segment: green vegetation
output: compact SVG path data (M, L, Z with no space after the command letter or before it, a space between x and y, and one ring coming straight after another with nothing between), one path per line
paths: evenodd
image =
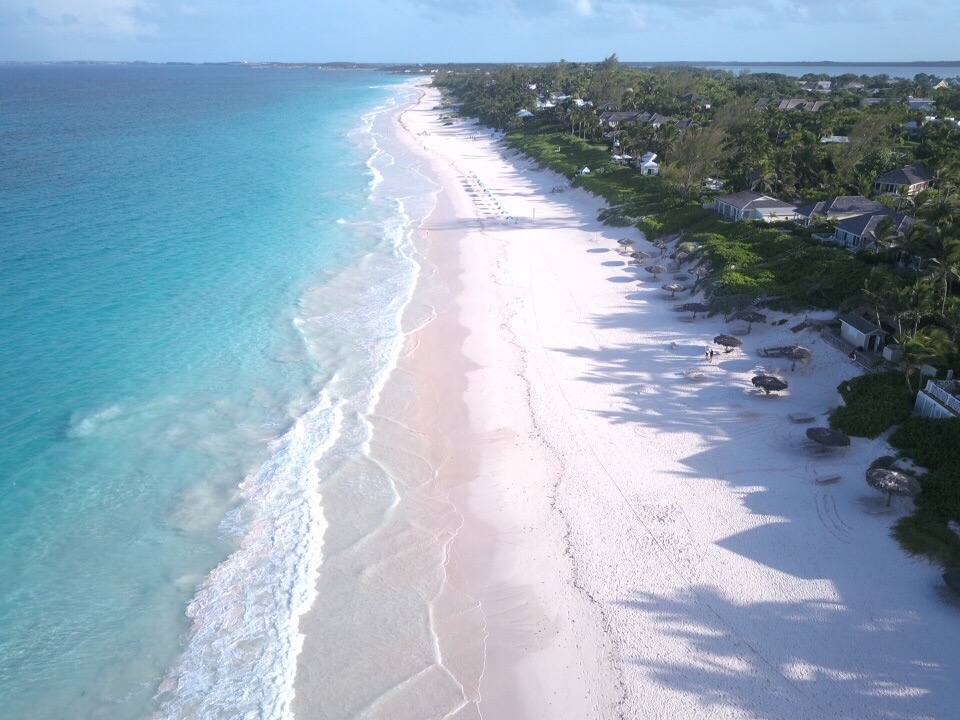
M960 368L960 131L954 122L926 122L923 112L909 110L907 96L935 97L940 116L960 113L960 89L931 90L937 79L922 74L909 81L885 77L807 75L803 81L832 80L831 93L800 86L794 78L768 73L736 74L698 68L644 68L622 66L614 55L599 64L560 63L543 66L450 67L438 73L434 83L462 104L462 113L507 131L506 142L609 203L599 218L615 227L637 226L650 240L677 241L672 256L679 266L688 262L713 310L730 310L758 301L787 312L815 308L858 312L889 328L902 356L900 371L855 378L838 387L847 404L831 415L831 425L852 435L874 437L901 422L889 442L926 469L915 513L897 523L895 534L908 550L960 568L960 540L946 523L960 520L960 421L935 421L909 417L920 367ZM924 162L936 178L935 188L914 195L876 195L881 205L921 220L908 229L892 220L881 220L868 247L853 253L814 238L834 233L830 222L806 229L790 223L730 222L704 207L717 194L749 189L799 203L823 200L834 195L874 195L874 178L912 162ZM652 178L622 164L624 153L637 157L648 150L657 154L661 176ZM768 98L794 98L824 103L817 111L779 110ZM643 111L643 120L600 115L609 111ZM820 143L828 135L845 135L850 142ZM533 112L532 117L517 117L520 108ZM671 117L650 119L651 112Z
M887 372L860 376L843 382L837 387L846 405L837 408L830 416L830 427L841 430L851 436L874 438L892 426L906 420L910 415L913 407L914 397L905 384L903 375L898 372Z
M904 456L929 470L919 478L922 490L916 501L916 512L898 522L894 530L895 536L910 553L924 555L948 567L960 567L960 537L947 525L951 521L960 523L960 419L937 420L911 416L891 435L890 444Z

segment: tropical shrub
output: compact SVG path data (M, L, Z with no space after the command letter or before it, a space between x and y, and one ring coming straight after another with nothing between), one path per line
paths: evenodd
M909 417L913 407L913 395L908 389L901 372L887 372L860 376L843 382L837 388L846 405L837 408L830 417L830 426L853 436L874 438L895 424L902 422Z

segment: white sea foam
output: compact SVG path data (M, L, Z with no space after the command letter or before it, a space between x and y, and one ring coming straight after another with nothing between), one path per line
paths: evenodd
M413 293L419 268L414 260L409 232L429 209L425 205L414 219L401 197L377 197L385 216L380 223L370 223L371 251L357 265L305 294L297 326L320 367L339 369L326 384L316 404L274 442L269 460L241 484L242 504L221 522L221 534L241 538L239 548L208 575L187 609L192 622L180 660L158 689L158 720L181 718L290 718L297 658L304 642L298 623L315 599L326 522L321 502L321 484L338 457L367 453L371 429L362 415L372 410L402 347L401 316ZM384 181L383 170L394 165L394 158L380 149L374 131L374 122L398 106L392 101L366 115L355 139L369 148L370 198ZM400 182L395 192L409 192L409 184Z
M186 611L193 622L185 652L180 662L160 687L160 718L263 718L271 720L288 717L293 696L292 680L303 637L298 631L299 618L313 602L324 527L316 464L337 438L343 413L324 393L317 404L275 442L269 461L241 484L244 503L240 515L247 530L240 548L210 573Z

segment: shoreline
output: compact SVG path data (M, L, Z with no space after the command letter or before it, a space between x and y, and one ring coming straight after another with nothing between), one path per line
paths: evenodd
M442 518L429 546L440 566L429 610L435 653L417 682L440 670L443 701L427 711L389 689L391 703L365 707L357 716L487 718L796 717L945 717L950 711L958 663L956 611L937 594L937 570L902 553L888 532L907 504L897 500L890 515L863 481L863 471L885 442L855 439L850 449L821 457L803 447L804 426L788 421L798 410L822 418L837 402L836 385L859 371L816 335L791 333L792 317L778 312L748 335L720 319L679 316L657 281L616 252L621 236L650 249L636 228L609 228L594 219L603 201L578 188L552 195L559 178L497 142L472 121L443 126L426 90L416 106L402 111L404 131L396 138L414 149L442 191L415 244L420 249L422 273L404 321L408 341L373 416L373 456L396 477L416 477L408 489ZM756 357L756 348L799 341L815 351L810 367ZM780 396L759 396L748 380L758 369L784 375L791 387ZM744 347L707 363L703 353L719 331L743 336ZM326 717L310 699L298 679L298 717ZM822 487L815 479L836 472L842 482Z

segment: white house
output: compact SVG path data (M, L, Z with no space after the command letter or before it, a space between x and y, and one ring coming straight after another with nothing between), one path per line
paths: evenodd
M535 114L525 109L521 109L516 113L516 117L522 118L531 117Z
M881 351L887 333L874 323L855 313L847 313L839 317L841 325L840 336L856 348L860 348L871 351Z
M922 416L937 419L960 418L960 382L955 380L937 381L930 379L924 388L919 391L915 405L916 412Z
M829 135L831 136L827 136L821 137L819 142L822 144L848 144L850 141L849 136Z
M752 191L743 191L732 195L720 196L716 198L713 207L717 212L729 219L736 221L748 219L762 220L768 222L797 219L797 208L792 204Z
M640 170L641 175L650 176L654 176L659 175L659 165L655 161L657 156L655 153L647 151L636 163L636 167Z

